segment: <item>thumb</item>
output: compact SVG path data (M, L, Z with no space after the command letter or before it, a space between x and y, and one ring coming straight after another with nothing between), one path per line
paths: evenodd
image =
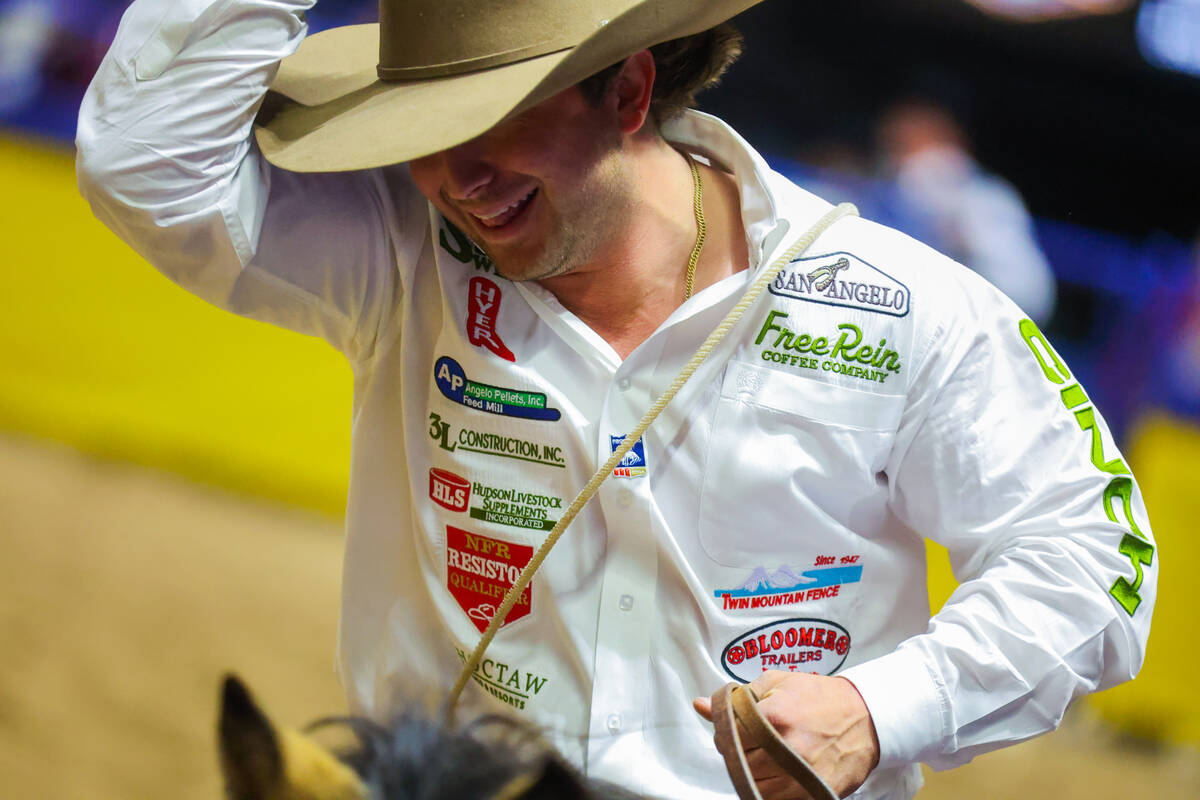
M712 720L712 710L711 699L707 697L696 697L693 701L693 706L696 711L710 723Z

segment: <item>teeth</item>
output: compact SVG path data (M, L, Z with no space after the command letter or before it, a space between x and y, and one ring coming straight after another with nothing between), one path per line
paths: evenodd
M524 204L532 195L535 190L530 190L527 194L511 204L489 215L471 214L478 219L485 221L493 220Z

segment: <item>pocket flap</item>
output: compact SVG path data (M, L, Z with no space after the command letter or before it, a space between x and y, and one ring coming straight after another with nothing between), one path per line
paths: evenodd
M722 397L732 400L800 416L821 423L865 430L892 431L898 427L906 398L902 395L875 393L832 384L819 380L796 376L772 368L733 360L728 365L722 387Z

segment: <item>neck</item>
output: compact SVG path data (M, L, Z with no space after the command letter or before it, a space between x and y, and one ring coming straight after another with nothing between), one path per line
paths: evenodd
M653 333L684 300L687 262L698 235L693 202L693 180L687 159L656 134L641 137L628 144L629 211L626 222L588 264L583 265L569 273L539 282L562 304L604 338L624 358ZM704 188L703 206L709 231L696 268L695 293L746 267L748 258L737 187L731 175L699 164Z

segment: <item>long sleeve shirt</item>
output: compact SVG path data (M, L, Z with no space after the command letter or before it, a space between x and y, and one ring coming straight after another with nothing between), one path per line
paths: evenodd
M733 790L692 699L770 668L844 675L860 690L879 734L881 761L855 798L910 798L920 786L919 760L941 769L1053 728L1074 697L1130 679L1143 661L1159 564L1140 491L1085 390L1021 310L973 273L912 239L864 219L842 219L784 269L602 487L548 559L492 644L463 701L473 709L503 710L526 717L587 772L663 798L730 798ZM190 291L225 309L324 338L346 355L355 377L339 670L353 710L384 719L403 705L442 695L511 581L570 501L758 274L830 206L779 176L725 123L693 111L663 127L664 137L736 176L751 268L696 293L625 359L542 288L499 277L489 259L418 194L404 165L350 173L293 175L268 165L251 142L252 119L280 60L300 44L306 3L289 0L135 0L83 103L78 136L79 185L99 217L156 267ZM923 536L947 546L960 587L931 620L926 593Z

